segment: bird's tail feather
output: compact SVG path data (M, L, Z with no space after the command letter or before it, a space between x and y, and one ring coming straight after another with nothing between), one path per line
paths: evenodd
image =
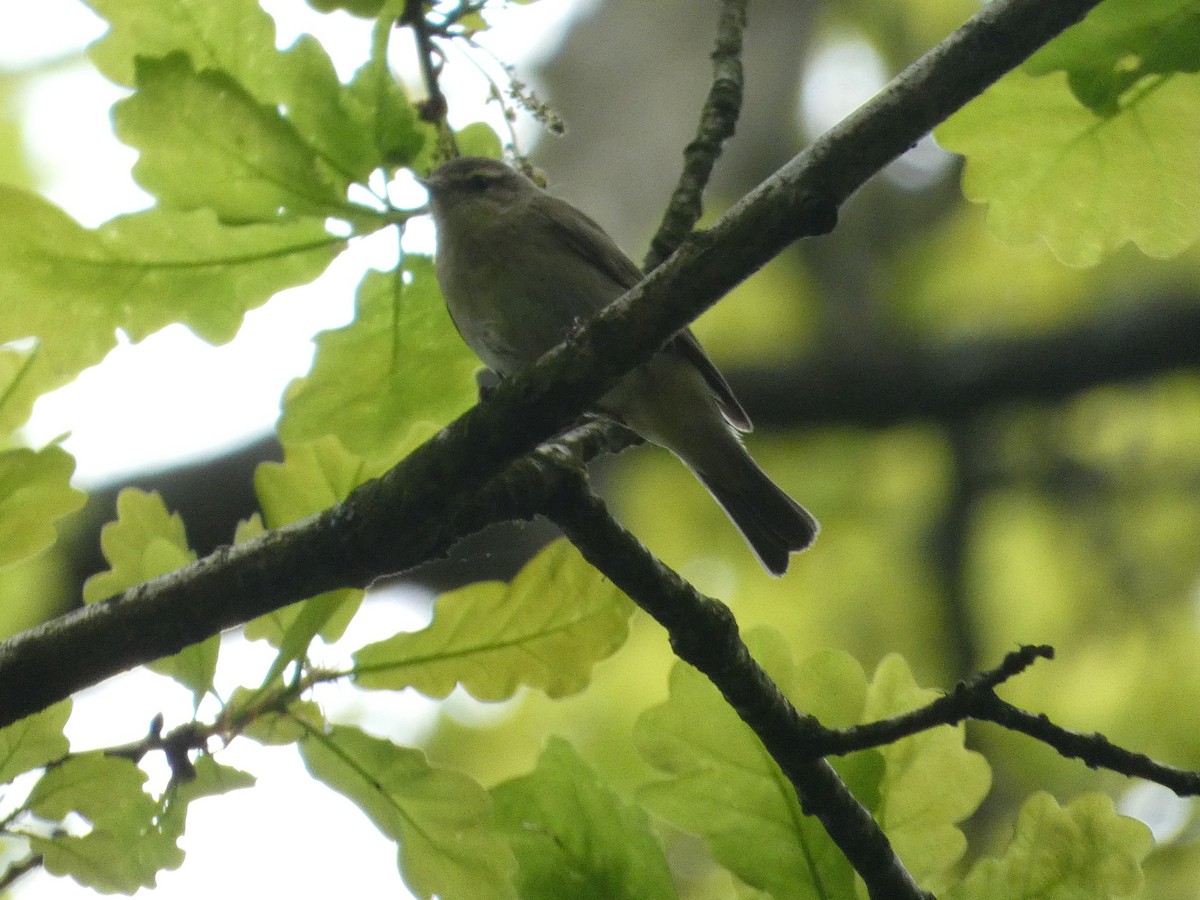
M814 541L819 528L818 523L810 513L780 489L747 454L743 454L746 466L740 467L736 481L728 478L718 481L701 472L696 473L745 538L766 569L774 575L782 575L787 569L790 553L805 549Z

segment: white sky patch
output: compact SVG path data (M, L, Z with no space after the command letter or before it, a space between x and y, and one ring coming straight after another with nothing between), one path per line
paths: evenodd
M847 36L824 44L812 54L802 77L799 115L804 131L811 139L824 133L877 93L888 80L882 58L870 43L861 38Z

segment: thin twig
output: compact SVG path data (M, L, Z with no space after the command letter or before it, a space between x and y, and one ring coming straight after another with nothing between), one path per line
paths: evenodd
M40 854L31 854L11 865L0 876L0 893L6 892L24 875L42 866L44 857Z
M439 71L434 59L441 54L432 41L433 31L424 14L422 0L407 0L400 22L412 28L423 80L427 95L426 100L416 106L421 118L437 127L439 143L447 150L447 155L458 156L457 143L453 132L447 124L448 102L440 86Z
M1157 762L1145 755L1128 750L1113 744L1102 734L1083 734L1069 730L1053 723L1043 714L1034 714L1017 708L994 696L984 696L970 714L971 718L992 722L1010 730L1023 733L1050 746L1064 757L1079 759L1091 768L1102 768L1133 778L1140 778L1157 783L1171 790L1179 796L1200 796L1200 772L1185 770Z
M744 77L741 59L742 37L746 24L747 0L725 0L722 6L713 58L713 82L703 107L696 137L684 150L684 167L658 230L651 242L643 267L647 272L657 267L679 247L703 214L702 196L724 142L733 136L742 106Z
M828 729L812 738L808 750L814 756L841 755L887 744L941 725L954 725L967 719L990 722L1027 735L1053 748L1064 757L1078 759L1092 768L1103 768L1130 777L1137 777L1163 785L1182 797L1200 795L1200 773L1163 764L1144 755L1113 744L1103 734L1080 734L1053 723L1045 714L1029 713L999 698L995 689L1040 659L1052 659L1055 651L1047 645L1028 645L1008 654L1000 665L958 683L953 690L923 707L883 720L844 729Z
M1008 679L1022 672L1040 658L1053 658L1053 648L1043 645L1028 645L1007 655L1000 665L958 683L952 691L920 708L875 722L826 732L812 749L821 755L841 755L887 744L940 725L953 725L973 716L972 710L979 706L981 697L994 696L994 689Z

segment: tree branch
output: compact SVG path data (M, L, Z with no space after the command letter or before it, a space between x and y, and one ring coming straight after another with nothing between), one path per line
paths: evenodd
M340 587L366 585L379 575L404 569L443 553L488 482L588 409L621 375L648 359L675 333L796 239L832 229L838 205L892 158L1044 43L1083 16L1098 0L994 0L954 34L903 72L879 94L739 202L708 231L691 236L670 259L571 338L455 421L381 478L358 487L345 502L305 520L226 549L107 600L73 612L0 644L0 727L125 669L175 652L210 635L297 600ZM133 635L140 641L135 653L122 651Z
M1050 746L1064 757L1079 759L1091 768L1103 768L1131 777L1138 777L1163 785L1182 797L1200 795L1200 773L1159 763L1142 754L1116 746L1101 734L1081 734L1054 724L1044 715L1023 711L995 695L995 689L1040 659L1053 659L1054 649L1046 645L1028 645L1008 654L1000 665L959 682L953 690L923 707L887 719L839 730L829 729L814 737L808 749L814 756L841 755L888 744L941 725L955 725L967 719L991 722L1027 735Z
M1019 400L1058 401L1100 384L1151 377L1177 368L1200 366L1200 309L1194 297L1183 296L1112 313L1045 335L964 340L936 347L899 343L872 347L872 353L836 358L818 357L782 370L741 369L730 372L730 381L742 402L754 412L755 424L785 427L842 422L878 427L921 418L949 423Z
M744 78L741 60L742 37L746 24L747 0L725 0L722 6L713 58L713 82L702 110L697 135L684 150L684 167L658 230L652 240L642 268L653 270L679 247L702 215L702 195L724 142L733 136L742 105Z
M827 733L813 718L799 714L753 657L740 638L735 618L726 606L701 594L647 551L633 535L612 519L601 500L588 487L581 468L562 480L562 490L552 497L547 513L588 560L667 630L674 653L707 676L742 719L748 724L793 784L805 813L816 816L865 882L872 899L927 898L901 863L882 830L826 761L807 751L811 736Z

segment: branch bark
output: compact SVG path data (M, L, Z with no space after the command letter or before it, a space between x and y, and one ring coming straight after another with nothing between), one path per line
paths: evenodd
M813 719L798 712L754 659L740 637L734 616L725 605L706 597L649 553L634 536L612 519L601 500L588 487L581 470L573 477L565 477L547 512L587 560L609 578L667 630L675 654L705 674L761 742L792 783L805 813L815 815L864 881L873 900L926 900L931 897L918 887L868 810L856 799L827 761L808 751L810 736L830 734Z
M692 236L669 260L577 334L450 425L380 479L361 486L345 502L297 524L217 552L189 566L36 628L0 645L1 727L120 671L160 657L275 608L338 587L367 585L379 575L404 569L443 553L489 481L580 415L623 374L648 359L666 340L795 240L833 228L839 203L930 129L1091 9L1099 0L996 0L898 77L879 94L740 201L709 231Z
M741 369L729 373L734 388L759 425L787 427L846 422L867 426L885 426L922 419L950 424L1018 400L1056 402L1101 384L1152 377L1175 369L1200 365L1200 307L1193 296L1168 297L1125 311L1111 313L1049 334L956 341L940 347L898 344L873 347L870 355L815 358L782 370Z

